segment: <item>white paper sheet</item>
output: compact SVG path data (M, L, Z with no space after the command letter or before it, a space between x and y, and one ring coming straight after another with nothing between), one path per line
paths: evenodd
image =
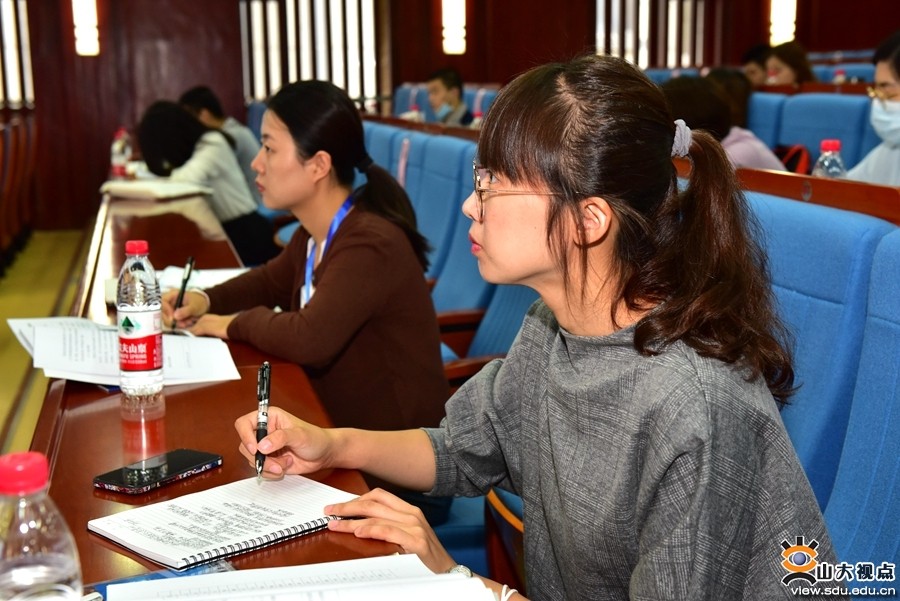
M35 367L42 368L46 376L106 385L118 385L119 377L117 329L113 326L101 325L82 318L58 317L56 318L9 319L8 323L21 344L32 356ZM163 371L165 384L171 385L241 379L226 343L216 338L173 335L163 335Z
M100 191L114 197L125 198L156 199L164 199L209 194L213 192L211 188L197 184L166 179L153 179L149 180L111 180L106 182L101 186Z
M107 601L148 601L162 599L189 599L193 601L268 601L309 600L422 601L426 599L430 601L493 601L496 597L478 578L467 578L457 574L434 574L414 555L394 555L388 556L297 566L248 570L112 585L107 588Z

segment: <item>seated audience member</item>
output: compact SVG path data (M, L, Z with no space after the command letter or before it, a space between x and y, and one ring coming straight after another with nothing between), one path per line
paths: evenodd
M447 68L436 71L429 76L426 83L429 102L439 122L446 125L469 126L472 122L474 117L463 100L463 84L461 76L456 70Z
M334 467L358 468L411 488L438 494L478 495L496 486L521 494L524 505L524 565L529 595L536 599L701 599L758 601L794 598L795 581L783 585L782 541L815 540L819 561L836 562L824 520L780 418L778 407L793 391L793 370L749 208L733 177L722 147L709 135L673 119L662 92L638 69L621 58L591 55L567 63L541 66L524 73L501 90L485 120L474 170L475 192L463 203L480 272L491 283L528 285L539 292L506 359L490 362L448 401L442 427L391 432L317 428L274 406L269 412L269 435L257 445L255 411L236 419L242 454L253 464L256 449L267 455L264 472L270 478ZM393 542L440 574L456 565L416 509L380 489L352 501L323 508L326 513L354 519L331 520L328 529ZM687 188L680 192L671 156L688 156L694 165ZM504 599L522 599L494 582L485 582Z
M272 227L258 212L232 148L233 140L225 132L207 127L176 103L167 101L157 101L145 111L138 128L138 139L142 155L150 171L159 176L166 176L173 180L190 182L211 188L210 205L245 265L262 264L280 251L273 241Z
M805 48L795 40L772 47L766 62L767 76L766 85L790 85L797 86L802 83L817 81L808 58Z
M875 68L875 82L869 93L872 98L872 106L870 116L871 124L882 141L876 148L872 149L860 163L848 171L847 178L891 186L900 186L900 31L897 31L879 45L873 57Z
M750 98L753 92L753 87L750 81L742 71L730 68L712 68L704 77L714 82L725 94L731 110L731 121L733 125L745 128L747 124L747 113Z
M724 148L727 156L734 167L744 167L762 169L784 170L784 165L770 149L749 130L732 125L732 108L723 90L709 78L687 77L678 77L664 82L661 87L669 104L673 116L684 120L691 129L707 130Z
M766 85L767 73L766 61L772 48L766 42L752 47L742 56L741 63L743 72L754 88L760 87Z
M260 144L253 132L245 125L230 116L226 116L218 98L210 88L205 86L197 86L183 93L179 100L179 104L190 112L205 125L212 129L221 129L231 136L234 142L234 151L252 196L257 203L261 205L261 198L255 182L256 174L250 165L259 151Z
M389 172L374 164L366 151L360 114L345 92L328 82L306 81L287 85L270 99L262 123L263 148L254 162L264 202L270 208L289 209L303 225L280 254L270 262L209 290L187 292L182 307L173 311L174 290L163 296L163 316L196 334L248 342L267 354L302 365L335 425L381 430L439 425L449 390L443 370L437 319L425 277L427 242L418 231L410 199ZM352 188L356 169L367 176L367 183L354 192Z

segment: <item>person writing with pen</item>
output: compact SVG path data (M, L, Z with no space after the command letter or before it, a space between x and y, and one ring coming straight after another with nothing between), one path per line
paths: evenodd
M490 282L527 285L540 292L505 359L492 361L450 398L441 427L380 432L349 428L323 429L301 421L283 408L269 407L267 436L257 443L255 412L236 419L241 452L252 465L257 451L266 455L263 474L269 478L339 467L359 469L408 488L436 495L478 495L498 486L523 497L524 563L528 597L536 599L725 599L764 600L796 598L783 582L782 541L815 540L819 561L836 561L824 520L777 411L793 390L793 367L773 304L764 255L752 230L752 216L721 145L710 135L674 121L662 92L638 68L619 58L594 55L531 69L502 89L482 124L473 191L462 207L471 220L470 237L482 276ZM436 572L461 571L417 509L378 488L350 502L324 507L325 513L347 518L329 522L328 529L395 543ZM689 157L693 167L686 190L680 191L671 157ZM505 585L485 580L503 601L523 597Z
M427 242L417 230L414 210L405 192L388 172L373 163L366 150L360 114L346 93L327 81L304 81L286 85L269 100L262 124L262 148L253 163L263 201L268 208L290 210L302 225L282 252L265 264L206 291L188 290L180 308L175 308L176 291L163 295L163 318L195 334L247 342L269 355L302 365L314 389L335 425L383 430L438 425L450 391L443 372L438 324L425 277ZM433 502L440 506L433 516L436 523L445 518L447 503ZM367 183L354 191L353 184L357 171L366 176Z

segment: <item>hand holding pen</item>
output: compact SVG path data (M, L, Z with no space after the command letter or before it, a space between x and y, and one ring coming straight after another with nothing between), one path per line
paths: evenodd
M256 432L256 437L257 443L267 436L268 430L268 408L270 389L271 368L269 362L265 361L260 367L258 371L258 379L257 388L258 406ZM257 482L261 480L262 473L265 460L265 455L258 451L256 453L256 462Z
M188 282L191 276L194 265L194 257L190 256L188 259L184 269L181 286L173 308L174 311L180 308L183 302L187 287ZM173 330L174 328L174 319L173 321Z

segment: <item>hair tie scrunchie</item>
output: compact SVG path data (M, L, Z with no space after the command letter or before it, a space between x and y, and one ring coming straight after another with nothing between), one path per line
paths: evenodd
M682 119L678 119L674 121L675 125L675 134L671 152L671 156L676 157L683 157L689 154L692 141L692 131Z
M374 163L373 159L367 154L356 166L357 170L363 173L367 172L368 170Z

